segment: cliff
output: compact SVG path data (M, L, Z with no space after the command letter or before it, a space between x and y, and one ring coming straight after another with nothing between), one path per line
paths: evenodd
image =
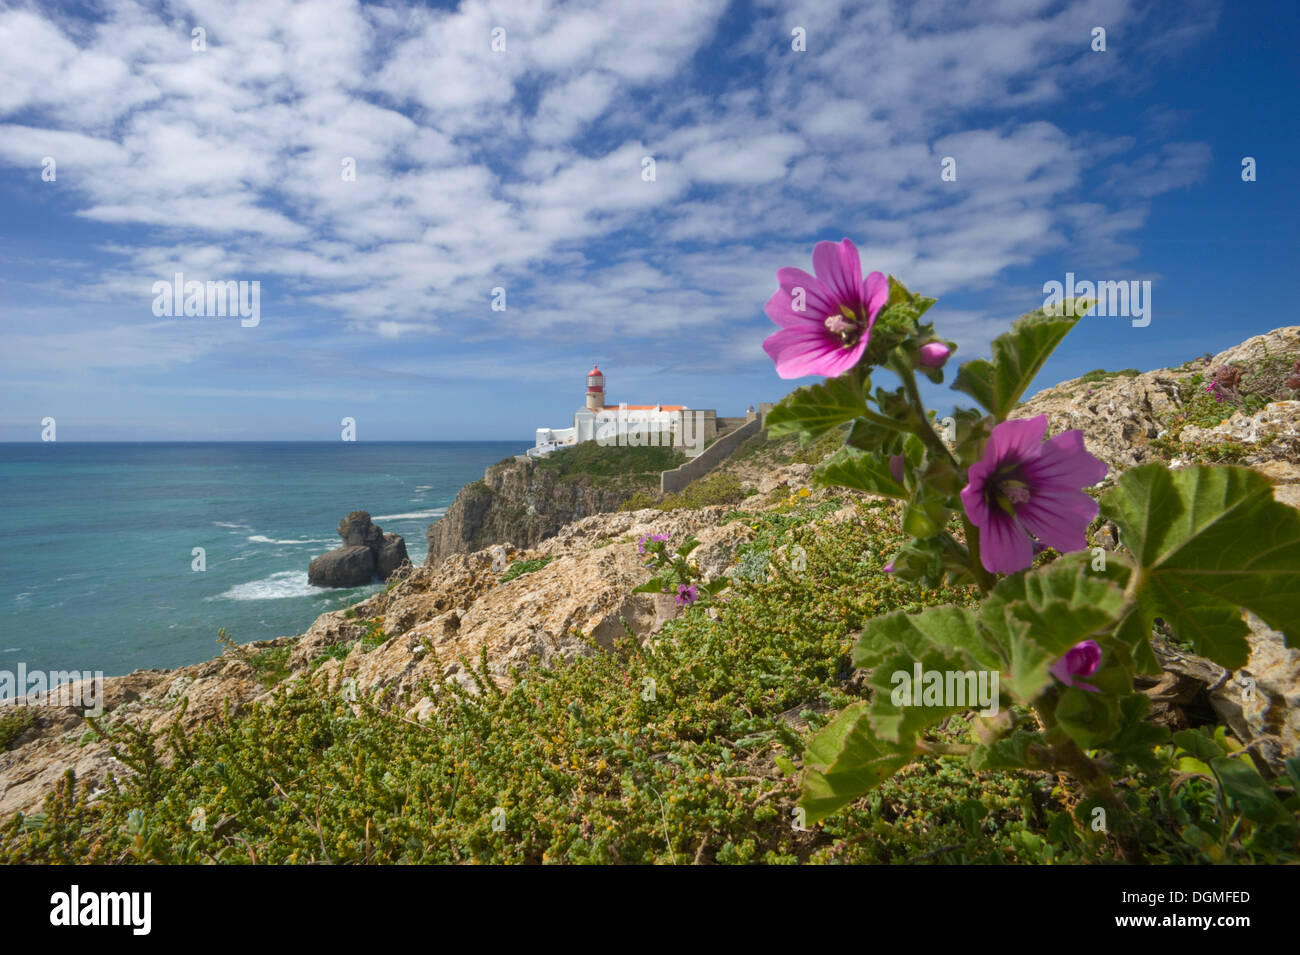
M428 527L426 566L432 566L451 554L472 552L499 543L527 549L558 533L565 525L595 514L613 512L636 492L658 487L660 470L679 464L683 457L665 448L596 448L606 459L597 470L590 447L556 452L549 461L506 460L488 468L483 479L464 486L444 516Z

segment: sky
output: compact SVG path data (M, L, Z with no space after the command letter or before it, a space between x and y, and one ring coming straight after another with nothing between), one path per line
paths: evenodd
M609 402L677 403L733 416L809 382L780 380L760 345L776 328L762 311L781 266L810 268L814 242L853 238L864 263L940 300L929 315L963 360L983 355L1012 318L1042 306L1049 281L1151 281L1149 325L1116 316L1085 318L1038 378L1039 388L1092 369L1171 366L1294 320L1298 241L1297 3L1259 0L1024 0L770 3L715 0L496 0L448 4L266 1L0 3L0 441L38 440L49 416L61 441L338 440L349 417L358 440L528 440L538 426L568 427L593 361L606 373ZM189 281L258 284L258 318L169 313L156 288L179 272ZM926 395L939 408L960 397L939 389ZM1243 181L1243 158L1254 159L1255 181Z

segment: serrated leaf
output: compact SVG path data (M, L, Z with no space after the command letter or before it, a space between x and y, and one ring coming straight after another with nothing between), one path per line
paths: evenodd
M1078 745L1084 748L1092 748L1115 735L1119 728L1119 707L1115 698L1105 693L1087 691L1072 687L1065 687L1062 692L1054 714L1058 722Z
M1103 577L1089 575L1083 562L1062 560L1031 572L1004 578L984 600L979 620L1007 664L1004 685L1017 701L1029 703L1052 683L1050 667L1072 647L1112 622L1125 601L1121 590Z
M890 471L888 460L881 455L861 452L856 449L846 447L837 451L814 472L814 478L819 484L851 488L895 498L905 499L908 495L905 487L894 479Z
M855 368L842 375L815 385L802 387L788 395L768 413L765 424L772 438L793 434L804 434L810 439L814 439L861 416L866 408L866 395L870 382L860 368Z
M815 823L858 798L906 765L917 754L915 748L880 740L871 731L866 703L858 702L850 705L811 739L803 758L805 769L800 806L805 809L808 823Z
M986 676L981 687L978 671L970 667L962 654L932 649L918 657L901 651L889 657L873 670L866 683L874 690L869 706L871 728L880 739L893 743L911 743L927 728L951 715L988 705L997 708L996 694L987 704L979 698L979 692L988 690L992 684ZM974 674L974 687L962 674ZM918 662L921 668L919 685L915 679Z
M1042 768L1040 764L1032 755L1032 748L1046 746L1041 734L1020 730L1013 733L1009 736L986 745L977 746L970 759L970 769L977 771L1003 769Z
M875 667L898 647L902 649L918 660L932 648L958 650L978 666L987 669L998 669L1000 660L987 644L979 629L975 615L962 607L944 606L928 609L915 615L900 611L873 618L862 631L852 651L853 665L865 668Z
M993 361L979 359L965 363L960 367L953 388L970 395L998 421L1004 420L1040 371L1047 359L1082 316L1082 310L1073 316L1048 314L1041 308L1017 319L1009 332L999 336L992 343Z
M1272 627L1284 632L1289 647L1300 641L1300 512L1276 502L1268 479L1247 468L1195 466L1173 473L1157 463L1129 470L1102 500L1102 513L1120 525L1124 541L1137 560L1144 585L1140 594L1144 616L1163 618L1202 655L1232 670L1245 665L1249 652L1245 637L1248 630L1237 607L1251 610Z

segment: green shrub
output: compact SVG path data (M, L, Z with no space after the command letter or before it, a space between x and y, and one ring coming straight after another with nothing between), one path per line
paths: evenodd
M738 504L748 495L740 480L736 475L723 471L715 471L690 483L679 492L666 495L656 506L661 510L696 509L713 505Z
M34 723L34 713L30 707L13 704L0 708L0 751L7 750L14 740Z
M591 440L555 452L537 460L536 467L542 470L558 471L561 482L590 479L599 484L637 483L657 485L659 472L679 467L687 458L674 447L651 447L603 446Z
M553 556L549 555L538 559L523 559L512 562L505 572L499 579L499 583L503 584L522 576L544 568L554 560Z
M618 511L631 511L655 507L659 504L659 495L647 490L639 490L634 493L619 506Z
M330 645L312 661L310 668L314 669L331 659L344 660L357 642L353 641L343 641Z
M1096 369L1085 374L1078 379L1080 383L1090 383L1106 381L1118 377L1134 377L1140 374L1139 370L1132 368L1115 371L1107 371L1103 369Z

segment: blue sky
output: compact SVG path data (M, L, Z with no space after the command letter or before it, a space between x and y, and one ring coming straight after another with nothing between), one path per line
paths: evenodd
M1294 2L1020 0L765 4L694 0L360 4L346 1L8 4L0 11L0 441L37 440L42 417L55 416L60 440L337 440L343 416L356 419L358 440L529 439L536 426L566 426L593 360L607 373L610 401L681 403L731 414L790 391L759 346L775 328L761 311L781 266L808 267L814 241L853 237L865 263L941 300L931 316L965 359L982 354L1009 319L1040 305L1049 280L1152 280L1152 324L1139 329L1123 318L1086 318L1040 377L1040 386L1093 369L1170 365L1295 320L1290 314L1298 255L1297 12ZM260 282L260 324L245 328L237 318L155 316L153 285L180 270L188 280ZM942 157L957 159L957 181L940 181ZM1242 157L1257 159L1257 182L1241 181ZM1106 52L1092 50L1092 28L1106 29ZM506 310L491 310L495 287L506 289ZM642 179L644 157L655 159L655 181ZM804 29L806 50L792 50L793 29ZM55 159L55 181L41 178L46 156ZM492 50L493 29L504 28L505 50ZM206 50L193 50L193 29L205 30Z

